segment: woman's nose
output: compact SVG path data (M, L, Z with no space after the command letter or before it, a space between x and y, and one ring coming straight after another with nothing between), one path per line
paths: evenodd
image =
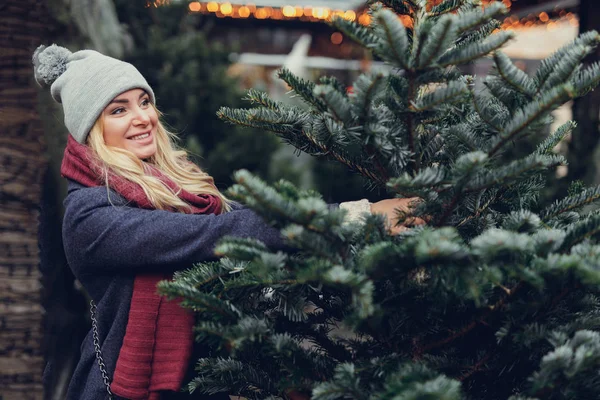
M134 119L134 124L136 123L141 124L145 124L149 123L150 119L150 118L146 110L139 108L137 108L135 112Z

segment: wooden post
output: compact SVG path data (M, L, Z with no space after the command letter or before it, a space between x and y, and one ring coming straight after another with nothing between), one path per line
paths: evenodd
M38 270L37 218L42 176L46 163L43 156L42 127L36 110L37 92L32 83L32 52L45 36L46 28L44 21L43 3L36 0L5 0L0 3L0 399L43 399L42 377L43 367L42 338L42 308L40 304L40 274Z
M600 182L598 175L598 162L595 157L600 136L600 90L596 89L585 96L573 102L573 118L578 124L577 129L573 132L568 154L569 168L567 177L569 182L576 179L580 179L589 184L596 184ZM600 31L600 11L597 0L581 0L579 6L580 34L593 29ZM588 65L595 62L600 61L600 48L597 49L584 60Z

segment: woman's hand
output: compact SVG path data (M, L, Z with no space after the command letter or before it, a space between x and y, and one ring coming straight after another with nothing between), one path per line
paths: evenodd
M389 199L382 200L375 203L371 204L371 214L381 214L385 216L387 220L389 230L392 235L396 235L414 225L422 225L426 223L424 219L411 216L412 211L415 204L422 200L414 196L413 198ZM399 225L398 223L399 217L405 217Z

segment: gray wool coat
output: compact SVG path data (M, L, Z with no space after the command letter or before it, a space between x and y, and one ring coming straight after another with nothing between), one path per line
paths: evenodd
M214 246L223 236L250 237L260 240L273 249L284 248L279 231L270 226L250 209L235 205L233 211L220 215L204 215L175 213L166 211L141 209L127 204L124 198L113 191L108 192L106 187L87 188L70 180L68 194L65 200L65 214L63 224L63 236L65 253L72 271L97 305L97 317L101 349L108 375L112 377L126 328L135 275L140 272L157 271L172 271L190 267L192 263L216 259L213 253ZM70 383L67 400L91 400L108 398L96 358L91 330L81 344L81 357Z

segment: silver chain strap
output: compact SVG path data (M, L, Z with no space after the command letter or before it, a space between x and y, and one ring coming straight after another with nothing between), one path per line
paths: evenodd
M110 399L113 400L113 395L110 389L110 380L108 376L103 358L101 352L96 315L96 305L92 299L90 302L90 311L92 324L94 348L95 350L97 362L102 375L103 380Z

